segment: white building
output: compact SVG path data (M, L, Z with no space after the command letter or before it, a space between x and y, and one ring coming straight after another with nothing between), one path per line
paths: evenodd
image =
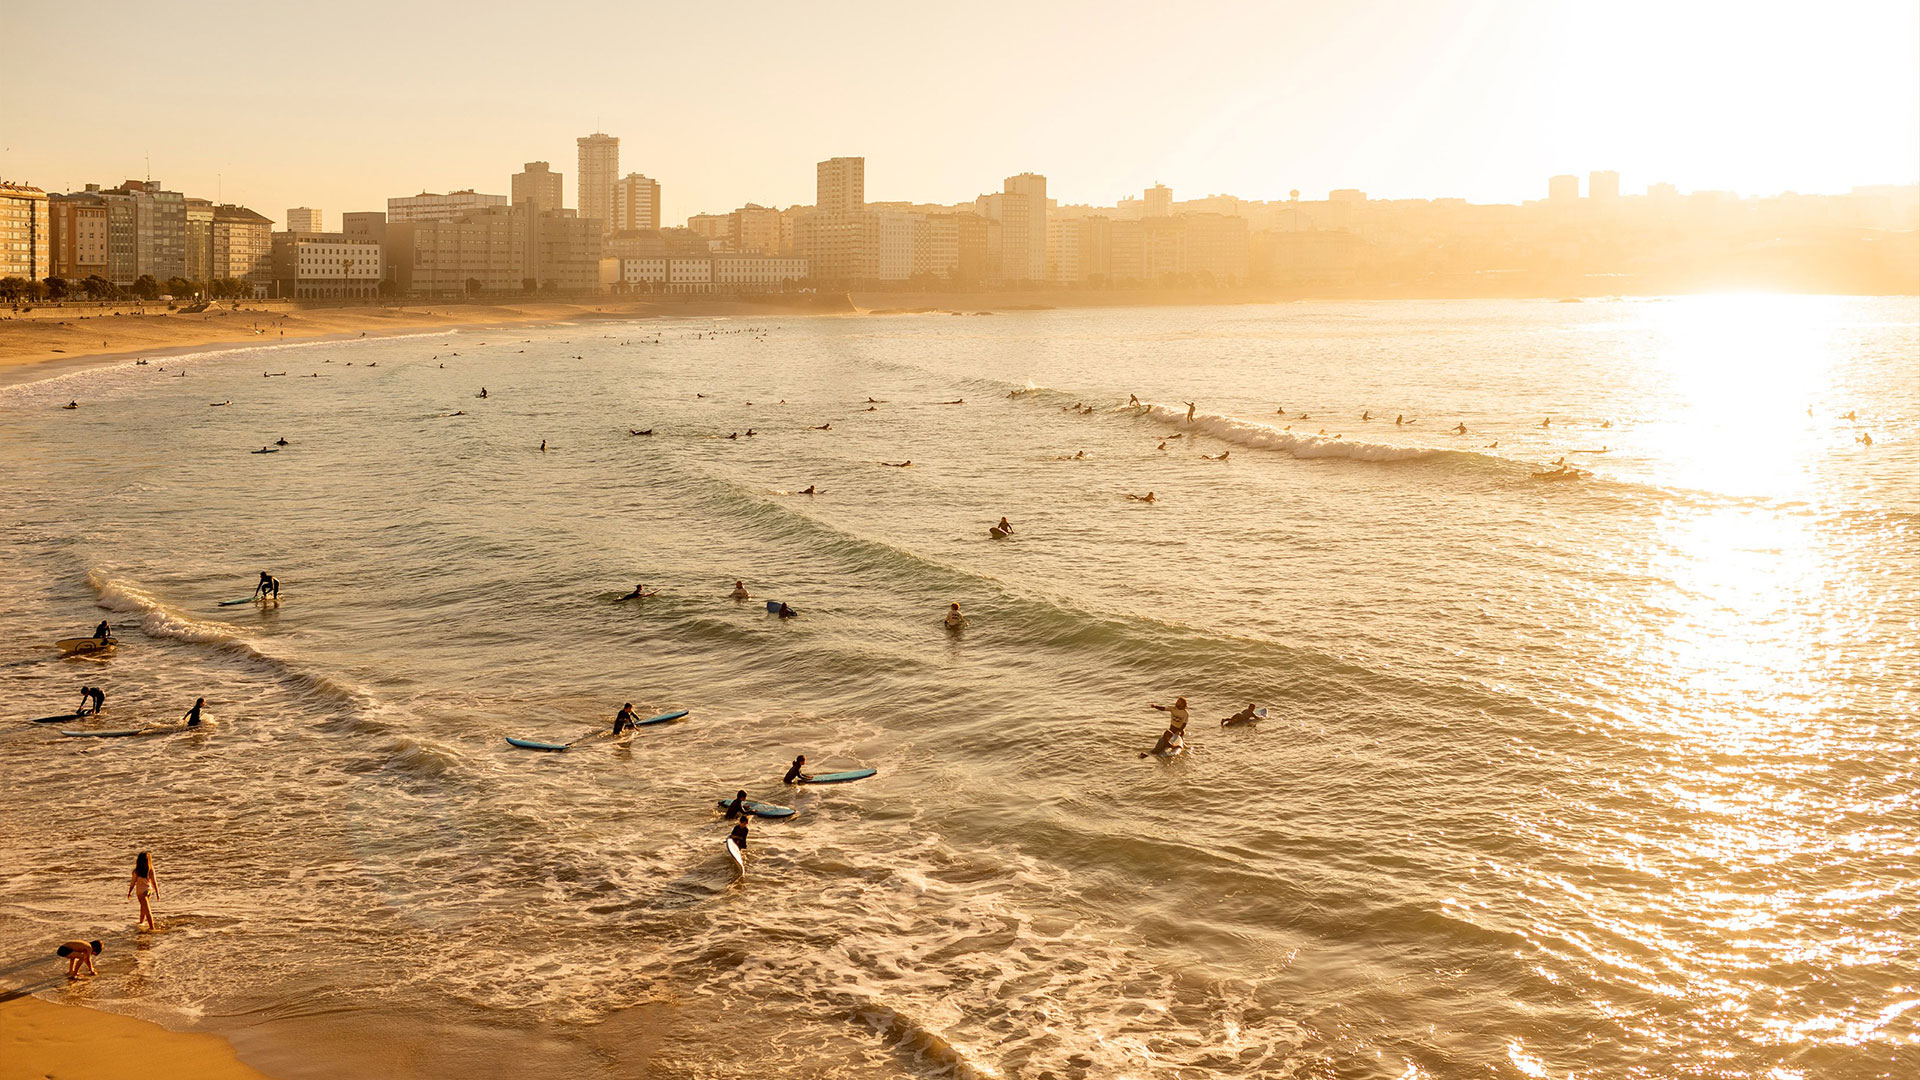
M487 207L509 205L508 196L477 193L469 189L445 194L424 193L411 197L388 198L387 220L389 224L412 221L452 221Z
M287 232L325 232L322 222L323 215L321 209L298 207L286 210Z
M286 232L273 234L272 263L275 295L290 299L359 299L376 297L383 274L381 244L375 237L340 233L300 233Z
M879 281L906 281L912 276L914 262L914 222L918 215L895 211L877 211L873 213L876 275Z
M672 256L623 258L616 279L626 290L684 293L777 291L786 284L804 279L809 271L805 258L737 254L717 254L702 256Z

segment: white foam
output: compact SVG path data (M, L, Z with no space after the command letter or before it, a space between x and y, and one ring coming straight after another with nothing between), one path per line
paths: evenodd
M1146 414L1155 420L1190 431L1199 431L1225 442L1250 448L1283 452L1300 459L1332 458L1384 462L1424 459L1452 451L1425 447L1398 446L1317 435L1301 435L1270 425L1212 413L1198 412L1188 422L1185 408L1151 403Z

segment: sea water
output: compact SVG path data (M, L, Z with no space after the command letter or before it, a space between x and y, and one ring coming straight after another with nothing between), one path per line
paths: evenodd
M17 960L67 937L108 937L102 975L64 998L224 1034L275 1075L823 1077L1840 1077L1894 1075L1920 1062L1914 873L1920 551L1920 310L1912 299L1703 297L1602 302L1429 302L580 322L169 357L0 390L0 866L0 937ZM106 688L108 727L167 721L204 695L211 723L193 734L90 741L24 721L71 708L83 683ZM714 801L741 789L800 813L754 826L745 879L734 881ZM690 718L557 755L509 748L505 735L568 741L627 704ZM138 849L157 857L159 932L134 936L123 883ZM49 644L109 619L123 643L109 659L60 659ZM1143 761L1178 695L1194 706L1187 756ZM811 769L878 768L857 784L783 790L780 775L803 752ZM233 605L266 569L282 582L278 606ZM1271 710L1257 726L1216 724L1250 702ZM1585 476L1542 477L1562 457Z

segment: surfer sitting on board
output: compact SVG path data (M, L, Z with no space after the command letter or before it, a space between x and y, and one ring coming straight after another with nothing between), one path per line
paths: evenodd
M742 580L736 580L735 585L730 595L732 599L741 600L749 599L749 594Z
M958 629L964 624L965 620L957 603L952 603L944 619L944 625L949 629Z
M1184 742L1183 735L1172 727L1168 727L1161 735L1152 749L1140 756L1169 756L1172 751L1183 746Z
M1187 698L1183 696L1177 698L1171 706L1154 703L1151 708L1169 713L1170 725L1169 730L1178 733L1183 733L1187 726L1190 718Z
M1221 726L1229 726L1246 723L1256 719L1256 706L1250 702L1244 709L1221 721Z
M614 719L613 734L617 736L634 727L633 703L624 703Z
M734 844L743 851L747 845L749 828L746 814L742 814L733 827L729 835Z
M111 637L111 634L108 622L103 619L96 627L92 636L96 640L106 640Z
M739 790L735 798L726 806L724 814L727 819L742 818L749 816L750 812L746 807L747 795L746 790Z
M796 756L789 769L783 778L783 784L792 784L810 779L809 775L802 771L805 765L806 758L804 754Z
M1013 532L1013 528L1007 518L1003 516L994 528L1005 534L1009 535Z
M797 617L799 613L784 602L780 602L776 612L779 618L784 619L793 618Z

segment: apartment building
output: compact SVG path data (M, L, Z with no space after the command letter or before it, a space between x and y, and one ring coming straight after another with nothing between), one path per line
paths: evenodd
M304 207L286 209L286 231L298 233L318 233L324 231L323 214L319 209Z
M492 207L509 205L508 196L480 193L467 189L444 194L424 193L410 197L388 198L387 221L393 223L416 221L448 221Z
M627 291L686 293L778 291L802 280L809 274L806 260L801 258L725 253L712 255L678 256L657 256L620 259L617 280Z
M661 187L659 183L639 173L633 173L615 183L612 196L610 229L615 231L655 229L660 228Z
M1038 174L1023 173L1005 179L999 206L999 218L1002 228L1002 250L1001 277L1010 282L1039 282L1047 279L1046 240L1047 213L1046 178Z
M375 298L383 275L381 246L370 237L335 233L306 233L284 232L272 234L271 262L274 294L280 298L314 300Z
M43 190L29 185L0 182L0 277L19 277L34 281L42 280L51 273L52 243L48 196Z
M230 204L221 204L213 208L209 262L209 281L239 280L252 284L257 295L263 295L273 284L273 233L272 220L246 207Z
M558 210L563 208L563 175L552 171L549 163L544 161L526 162L522 171L513 175L511 179L511 205L522 206L530 202L542 210Z
M185 202L185 279L196 284L211 281L211 264L214 205L210 200L188 197Z
M105 198L97 190L48 196L52 246L50 274L77 283L92 275L110 279L108 261L108 210Z

